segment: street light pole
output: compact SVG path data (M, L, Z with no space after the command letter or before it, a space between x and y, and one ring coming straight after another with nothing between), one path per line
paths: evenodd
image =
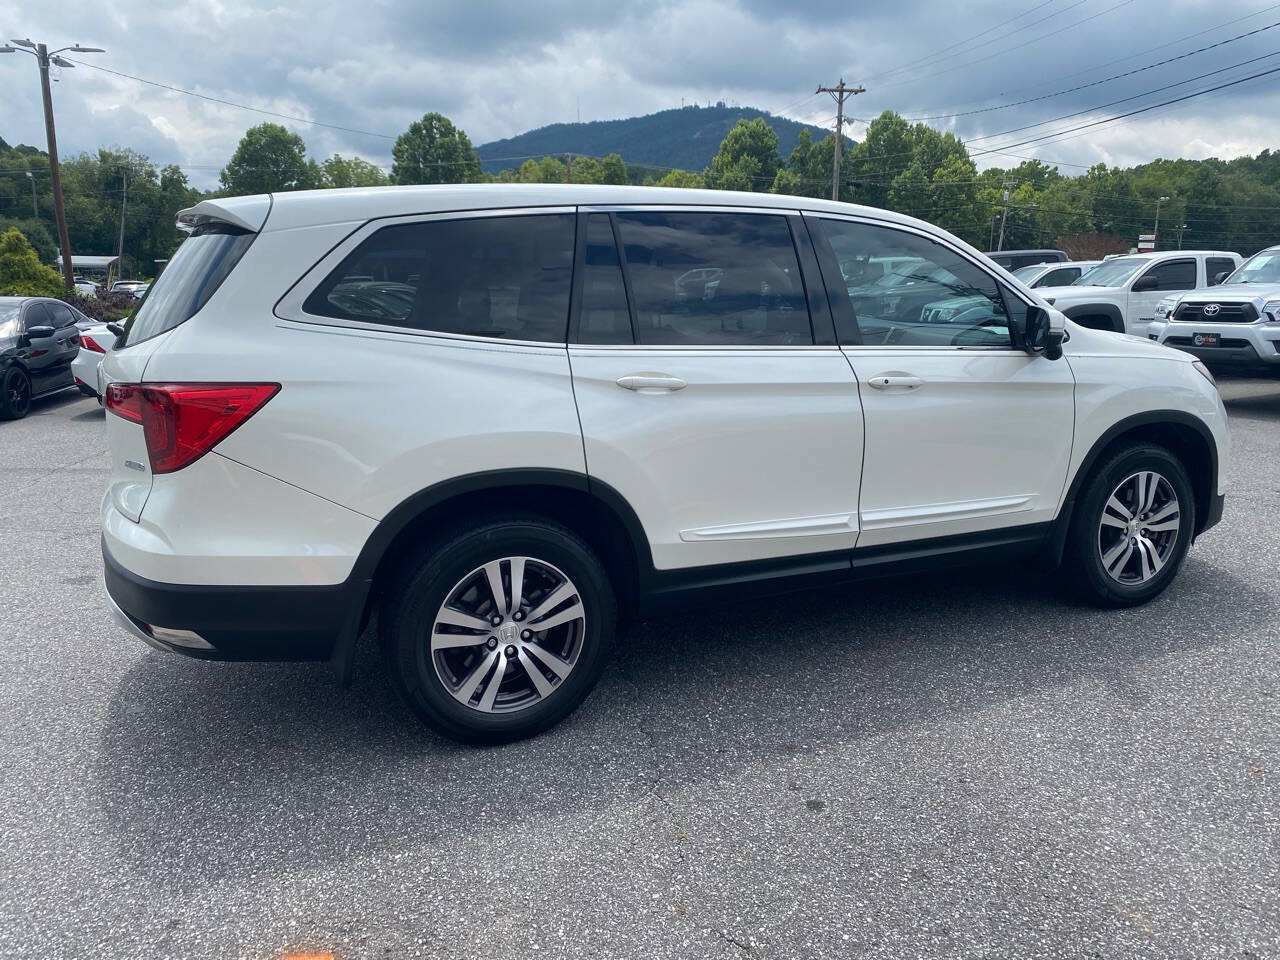
M38 220L39 216L38 212L37 197L35 178L32 172L28 170L25 173L31 184L33 205L33 218Z
M1177 249L1180 251L1183 247L1183 234L1188 228L1188 224L1182 223L1179 228L1178 241L1178 245Z
M65 216L65 210L62 191L49 77L49 67L50 63L66 68L75 66L71 62L59 56L61 52L69 50L80 53L106 52L99 48L82 47L78 44L61 48L50 53L46 44L33 42L29 39L15 40L9 41L17 46L0 46L0 53L26 52L32 54L37 60L41 84L45 123L58 237L62 255L62 269L65 285L69 291L74 289L74 272Z
M1157 199L1156 204L1155 219L1153 231L1153 252L1158 246L1158 236L1160 208L1161 204L1170 200L1168 196L1162 196Z

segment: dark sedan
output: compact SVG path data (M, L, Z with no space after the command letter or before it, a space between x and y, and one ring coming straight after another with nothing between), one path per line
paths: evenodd
M0 419L20 419L29 412L33 400L75 386L70 364L80 349L78 323L87 319L75 309L58 300L33 297L0 297Z

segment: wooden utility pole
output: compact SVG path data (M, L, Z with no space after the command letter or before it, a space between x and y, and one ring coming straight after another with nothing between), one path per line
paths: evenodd
M65 210L60 175L49 75L49 55L45 43L38 43L36 49L41 83L48 150L57 229L62 256L62 270L66 287L69 291L74 289L74 272L65 216Z
M855 87L847 87L842 77L836 87L830 87L818 86L815 93L830 93L837 104L837 110L835 134L832 199L839 201L840 175L840 169L842 146L843 107L846 99L851 96L865 92L865 88L861 86Z
M122 198L117 253L117 273L119 278L123 278L123 249L127 200L127 184L128 168L122 167Z

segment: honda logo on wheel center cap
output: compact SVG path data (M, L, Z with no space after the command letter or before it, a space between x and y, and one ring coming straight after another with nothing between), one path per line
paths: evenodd
M512 623L506 623L499 629L498 634L504 642L510 642L515 640L518 635L518 627Z

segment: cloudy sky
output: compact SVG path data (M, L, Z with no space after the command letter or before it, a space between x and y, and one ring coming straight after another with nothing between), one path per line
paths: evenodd
M68 2L0 1L0 35L105 47L107 54L68 55L117 72L249 106L360 131L283 121L303 136L312 156L351 152L388 167L393 138L424 111L441 111L463 127L477 144L558 121L610 119L721 99L827 125L835 117L830 98L809 93L842 77L868 88L848 105L855 118L893 109L974 140L970 150L1008 149L976 156L980 165L1012 165L1025 155L1062 163L1065 173L1100 160L1123 166L1160 156L1229 157L1280 145L1273 119L1280 104L1280 72L1173 106L1031 144L1022 142L1280 66L1280 26L1190 57L1172 57L1280 22L1280 4L1178 0L697 0L555 0L505 3L492 0L278 0L260 4L235 0ZM63 154L118 144L185 167L196 185L211 186L244 130L266 116L79 66L55 71L53 93ZM45 144L35 62L21 53L0 57L0 135L11 143ZM1046 96L1153 64L1160 66L1056 96ZM1072 118L1008 134L1004 132L1071 114Z

